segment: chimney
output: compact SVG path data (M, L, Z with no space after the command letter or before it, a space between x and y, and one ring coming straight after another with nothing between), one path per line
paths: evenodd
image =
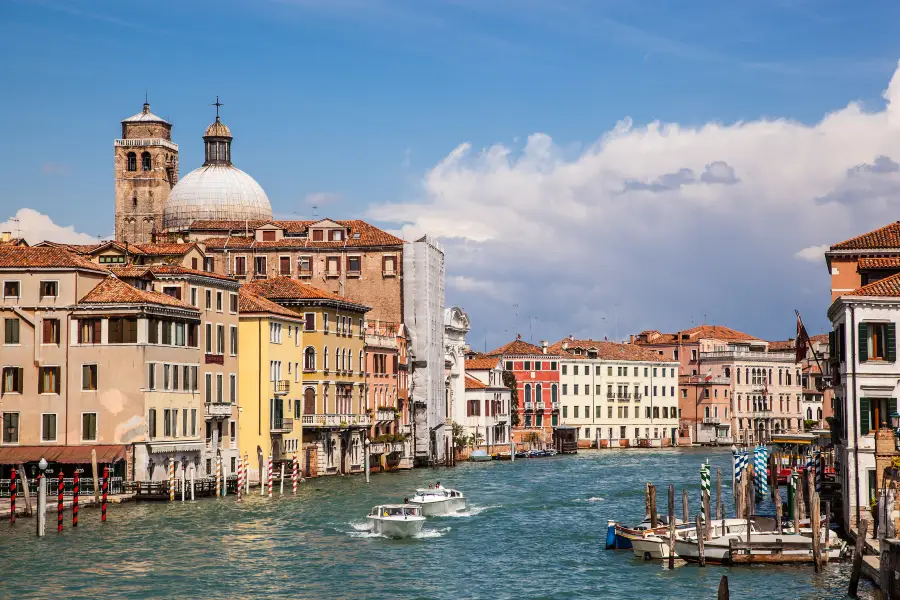
M517 341L521 340L521 334L518 334L517 332L516 339Z
M562 348L563 350L567 350L568 348L568 339L565 339L562 343Z
M548 348L548 343L546 340L542 340L541 343L542 352L543 354L547 354Z
M11 232L3 232L1 233L0 234L0 241L5 242L9 242L11 238Z
M569 341L574 341L574 335L570 334L568 337Z

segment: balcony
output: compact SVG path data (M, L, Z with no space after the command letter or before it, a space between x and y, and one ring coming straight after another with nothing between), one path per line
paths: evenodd
M285 418L279 415L273 415L271 419L270 430L271 433L289 433L293 431L293 418Z
M767 352L743 350L723 350L725 351L700 352L700 358L701 362L719 359L753 361L778 362L787 362L793 365L796 357L794 353L790 352Z
M527 402L527 400L524 404L524 410L529 411L533 411L535 408L535 403L533 402Z
M559 411L560 407L560 404L557 400L556 402L551 402L551 409L554 411Z
M230 417L232 413L232 405L227 403L205 403L205 412L206 416L215 417Z
M631 398L631 394L625 393L618 393L616 397L618 402L628 402Z
M403 454L405 450L405 442L394 442L390 444L391 448L391 452L396 453Z
M607 395L607 399L612 400L616 398L616 394L612 392L608 392Z
M389 453L389 444L384 443L380 442L374 442L369 444L369 451L370 455L375 455Z
M274 393L277 396L282 396L287 394L290 390L290 380L278 380L274 382L273 381Z
M720 419L717 417L704 417L702 420L702 424L707 425L717 425L720 423Z
M379 408L375 410L375 420L378 422L392 422L397 418L398 414L395 410L391 409L383 408Z
M310 415L303 415L302 422L303 426L318 427L369 427L372 423L372 419L368 415L346 414L314 414Z
M635 392L634 395L634 399L635 401L639 401L642 399L643 395L643 394L639 392Z

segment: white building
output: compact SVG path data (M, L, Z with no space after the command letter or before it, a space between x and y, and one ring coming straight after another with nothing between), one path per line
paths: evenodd
M457 307L450 307L444 311L444 351L447 368L447 387L449 391L448 400L449 404L450 420L459 424L464 424L466 415L465 391L466 387L465 354L467 350L465 337L471 328L468 316L463 310Z
M478 356L465 361L465 398L462 414L457 422L464 426L466 435L474 437L476 446L488 446L509 442L511 390L503 384L503 372L502 363L499 359L485 356Z
M560 424L578 427L579 445L616 446L652 446L675 445L678 427L678 410L679 364L676 360L666 359L657 352L636 345L590 340L576 340L570 337L552 345L550 349L567 354L571 358L562 358L560 364Z
M843 512L844 522L850 527L855 527L860 517L866 517L870 503L876 498L877 482L875 451L875 434L878 427L891 427L890 417L897 411L897 398L900 393L900 365L897 361L896 335L897 323L900 319L900 273L862 287L834 300L828 312L833 328L830 338L835 411L832 429L838 439L835 450L836 472L844 492Z
M410 357L411 361L410 394L412 412L413 432L416 438L415 460L420 464L432 461L442 462L446 459L452 435L445 423L449 415L448 393L445 387L444 368L444 255L442 249L426 236L405 246L403 252L403 290L405 322L410 332Z

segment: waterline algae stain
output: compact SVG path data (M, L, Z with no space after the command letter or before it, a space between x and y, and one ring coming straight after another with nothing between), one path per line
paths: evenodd
M16 599L56 597L79 598L370 598L614 598L695 599L715 598L721 575L728 574L731 598L844 598L850 566L830 564L819 575L809 566L728 569L685 565L669 570L663 564L634 559L632 551L604 551L607 519L635 523L644 517L644 485L648 479L659 485L690 489L691 513L699 512L697 464L708 457L712 468L731 469L728 451L688 450L594 451L549 459L460 464L456 469L426 469L373 476L367 486L363 477L326 478L299 485L298 494L269 499L252 493L237 504L235 496L181 503L116 505L103 527L92 510L82 511L78 529L66 528L62 534L38 539L27 522L5 527L0 559L4 569L4 594ZM397 502L435 481L466 493L471 507L456 517L429 518L419 537L394 541L365 531L366 514L376 504ZM724 504L732 507L730 489L724 488Z

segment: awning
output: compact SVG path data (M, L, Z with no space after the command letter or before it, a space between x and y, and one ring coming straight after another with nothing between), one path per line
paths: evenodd
M203 442L196 442L192 443L174 443L152 444L150 446L150 453L155 454L167 454L179 452L189 452L202 450L203 446Z
M107 464L116 462L125 459L126 445L102 445L58 446L48 445L46 446L12 446L0 447L0 464L15 464L37 462L43 457L50 463L73 464L90 464L92 459L92 450L96 450L98 464Z

